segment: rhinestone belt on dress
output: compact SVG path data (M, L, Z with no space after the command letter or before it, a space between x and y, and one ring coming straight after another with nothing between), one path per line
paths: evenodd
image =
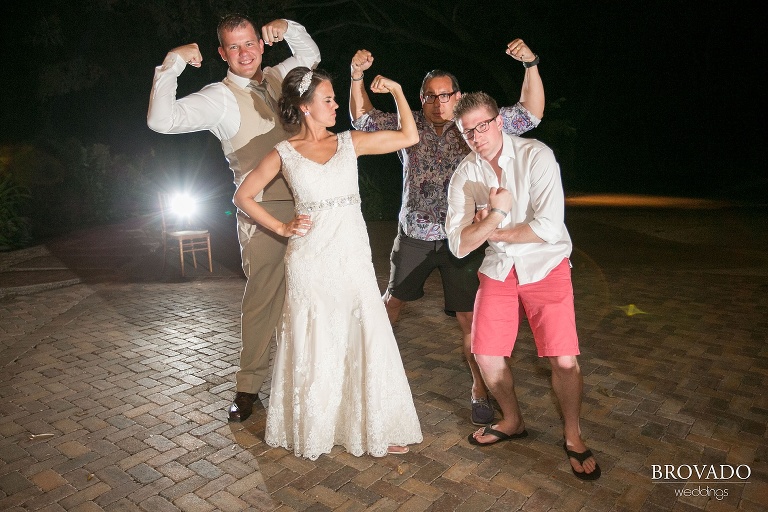
M295 204L295 211L302 214L307 214L316 211L329 209L357 204L360 204L361 200L359 194L351 194L353 195L343 196L312 202L303 202Z

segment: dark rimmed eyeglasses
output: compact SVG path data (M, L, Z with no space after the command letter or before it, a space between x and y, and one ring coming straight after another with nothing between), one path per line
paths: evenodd
M434 103L435 99L439 99L440 103L447 103L453 95L459 91L455 90L449 93L433 94L422 95L422 101L425 103L430 104Z
M480 122L476 126L465 131L461 132L461 136L466 140L474 140L475 132L482 133L486 132L489 128L491 122L495 120L497 116L495 116L487 120Z

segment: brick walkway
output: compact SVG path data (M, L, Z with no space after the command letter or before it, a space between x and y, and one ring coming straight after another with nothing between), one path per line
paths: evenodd
M215 267L214 275L201 268L187 280L135 277L157 263L121 264L122 277L0 297L0 510L90 511L395 510L501 510L765 510L768 503L768 347L768 246L764 234L765 212L721 215L716 212L640 212L579 209L568 212L569 229L575 241L574 280L585 383L582 430L603 469L603 478L592 484L575 479L562 449L561 424L550 389L548 365L536 358L529 329L523 328L512 362L518 394L531 437L485 448L472 447L465 438L474 428L468 420L469 374L460 354L458 326L442 313L439 278L430 279L427 297L408 306L395 330L424 431L424 441L403 457L352 457L339 448L313 463L262 443L266 411L261 408L243 424L227 424L224 409L232 398L239 343L239 302L244 282L236 273ZM652 465L747 465L752 473L745 482L688 484L689 491L710 488L710 496L675 496L684 485L652 482ZM384 283L393 226L377 222L371 229L378 277Z

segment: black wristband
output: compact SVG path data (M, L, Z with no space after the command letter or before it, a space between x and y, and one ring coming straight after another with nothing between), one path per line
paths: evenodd
M535 58L531 61L527 62L522 62L524 67L527 68L533 67L538 65L540 60L538 55L534 54Z

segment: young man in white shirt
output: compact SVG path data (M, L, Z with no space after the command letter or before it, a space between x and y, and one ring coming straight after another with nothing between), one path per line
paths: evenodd
M569 260L572 244L564 222L564 197L558 164L550 148L538 141L504 134L497 103L485 93L470 93L462 96L454 110L457 125L472 151L457 168L449 185L446 227L451 252L462 258L487 241L489 245L479 271L480 283L475 303L472 330L472 350L486 384L501 408L504 417L498 423L478 430L468 437L469 443L480 446L528 436L514 389L513 376L506 359L511 353L517 336L521 303L531 326L539 356L549 359L552 371L552 385L563 415L565 449L575 476L584 480L598 479L602 471L581 437L579 421L583 383L577 359L579 352Z

